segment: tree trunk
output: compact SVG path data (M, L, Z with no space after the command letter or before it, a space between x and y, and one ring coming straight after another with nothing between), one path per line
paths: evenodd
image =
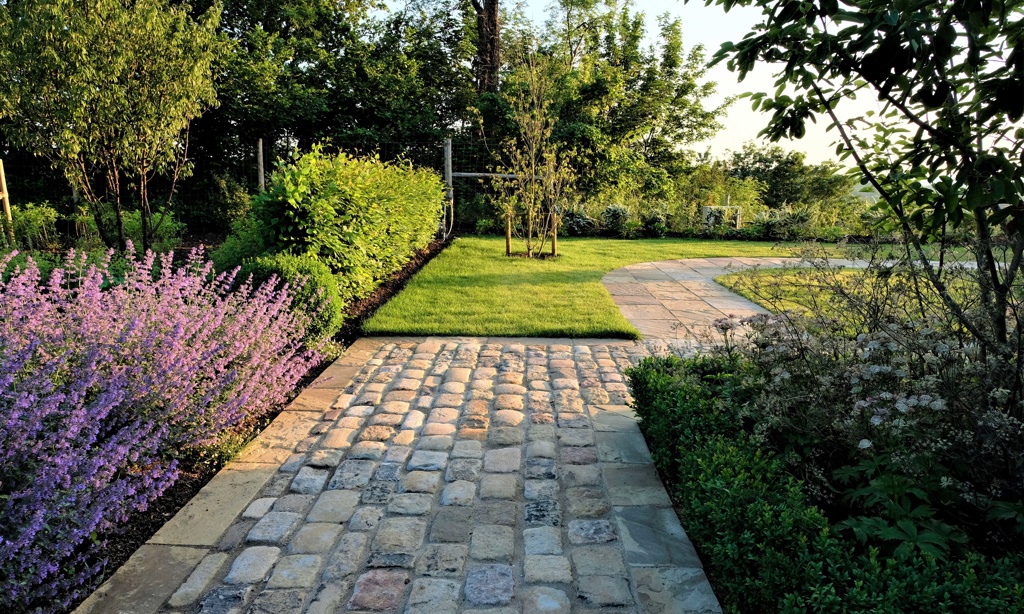
M123 217L123 213L121 205L121 187L119 170L115 164L111 163L108 169L108 180L109 192L113 195L114 201L113 203L115 210L118 250L123 253L127 251L127 242L124 228Z
M152 217L148 199L148 183L144 170L140 175L140 195L140 213L142 230L143 254L151 249L152 241Z
M123 218L123 214L120 202L118 200L115 204L116 222L118 237L118 250L123 253L127 252L127 241L124 228Z
M474 63L477 93L496 93L498 89L498 74L501 62L500 33L500 10L498 0L471 0L477 17L477 28L478 34L477 53Z
M984 211L979 211L975 217L978 238L975 256L982 301L989 316L992 330L996 343L1005 344L1008 339L1007 321L1008 289L1002 284L992 251L991 229Z
M512 222L510 214L509 216L506 216L506 233L505 237L506 249L506 256L511 256L512 252L511 246L512 242Z

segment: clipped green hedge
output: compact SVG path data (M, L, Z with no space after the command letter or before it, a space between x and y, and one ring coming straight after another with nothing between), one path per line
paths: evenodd
M312 347L321 341L331 340L344 324L344 302L339 293L336 279L327 266L315 258L307 255L298 256L285 253L256 257L245 263L238 274L243 281L251 276L253 286L257 288L273 276L290 285L293 290L293 309L305 315L308 319L304 341Z
M745 367L737 358L701 357L685 361L675 357L649 358L627 372L641 426L655 462L685 517L687 532L697 545L723 607L731 612L910 612L1024 611L1024 578L1019 557L990 560L976 555L945 563L917 554L896 559L880 559L876 551L862 553L832 530L820 510L808 504L802 482L790 475L772 452L759 449L745 431L741 411L733 399L743 392L732 388L733 376Z
M285 252L313 257L328 267L336 276L339 294L346 302L366 296L383 280L404 266L415 253L429 244L436 232L443 205L443 184L435 172L406 164L383 162L377 158L357 158L343 153L333 156L324 154L321 148L315 147L309 153L298 155L272 173L268 190L254 199L249 214L233 226L233 233L213 256L219 268L225 269L266 254Z

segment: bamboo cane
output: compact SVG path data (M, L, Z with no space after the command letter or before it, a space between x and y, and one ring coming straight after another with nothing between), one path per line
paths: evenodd
M0 200L2 200L6 232L10 247L15 247L15 241L12 217L9 197L6 183L6 179L4 169L3 160L0 158Z

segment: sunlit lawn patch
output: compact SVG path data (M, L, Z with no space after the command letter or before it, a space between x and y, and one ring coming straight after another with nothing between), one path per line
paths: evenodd
M584 238L561 240L559 258L551 260L533 260L504 257L504 239L497 237L459 238L413 278L406 289L381 309L363 328L367 334L637 338L638 333L621 314L600 281L606 273L626 265L642 262L701 257L764 257L797 256L798 247L792 245L782 246L765 242L667 239L625 240Z

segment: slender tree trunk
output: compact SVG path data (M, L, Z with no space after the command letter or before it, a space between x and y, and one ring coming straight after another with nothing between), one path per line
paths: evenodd
M1001 282L997 266L992 251L991 230L985 213L982 211L975 215L978 240L976 251L977 274L981 290L982 301L990 317L993 334L997 343L1005 344L1008 338L1007 323L1008 290Z
M501 29L499 0L472 0L477 19L478 43L477 53L474 63L477 93L496 93L498 89L498 74L501 63L501 52L500 39Z
M140 213L142 229L143 253L147 252L151 248L152 242L151 234L152 230L151 213L148 201L148 184L145 172L142 172L139 179Z
M118 237L118 248L122 253L127 252L127 239L125 234L122 209L119 198L115 203L116 222Z
M511 246L512 244L512 222L511 215L506 215L505 219L506 221L506 232L505 236L506 252L506 256L511 256L512 252Z
M527 227L526 238L527 258L533 258L533 246L534 224L534 216L532 212L527 212Z
M110 193L113 195L113 203L115 211L118 250L123 253L127 251L127 242L124 228L123 215L121 204L121 189L120 174L116 164L112 162L108 170L108 185Z

